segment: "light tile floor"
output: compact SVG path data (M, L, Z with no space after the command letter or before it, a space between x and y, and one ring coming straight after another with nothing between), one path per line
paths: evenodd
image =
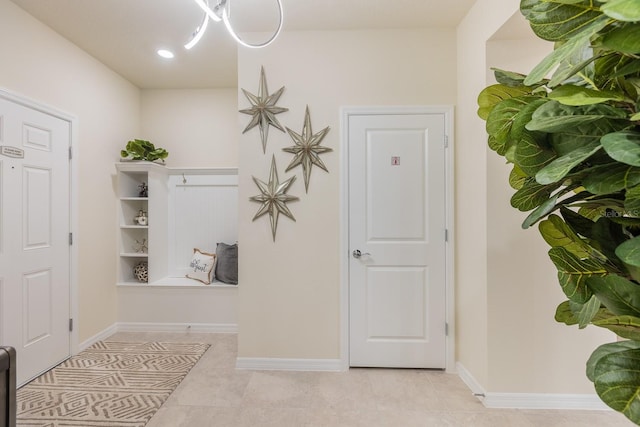
M634 425L620 414L610 411L515 410L485 408L456 375L436 371L387 369L351 369L347 372L333 373L235 370L237 340L234 334L160 333L121 333L111 336L110 340L142 340L176 342L186 341L210 343L211 347L203 356L145 427L217 427L252 426L304 427L311 426L344 427L412 427L619 427L628 427Z

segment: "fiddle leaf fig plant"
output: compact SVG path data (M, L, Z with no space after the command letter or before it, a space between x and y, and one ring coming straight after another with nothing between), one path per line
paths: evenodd
M128 142L124 150L121 150L121 157L133 160L155 161L160 160L164 163L164 159L168 156L168 152L162 148L157 148L150 141L135 139Z
M594 350L586 365L586 374L605 403L640 426L640 0L521 0L520 9L537 37L554 42L554 50L526 75L494 68L497 83L484 89L478 96L478 114L486 123L489 147L513 166L508 183L515 190L510 204L518 210L529 213L523 223L524 229L535 225L550 248L548 255L558 271L558 282L567 299L557 307L555 320L581 329L591 325L608 329L619 336L618 342L607 343Z

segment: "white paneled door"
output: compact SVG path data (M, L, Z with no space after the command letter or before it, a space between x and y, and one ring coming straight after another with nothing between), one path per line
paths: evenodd
M16 347L18 384L23 383L61 362L70 356L70 253L69 238L70 226L69 215L70 207L69 172L70 122L0 97L0 301L0 344Z
M349 209L349 318L349 366L416 368L445 368L446 355L445 214L445 115L433 113L373 114L350 115L348 121Z

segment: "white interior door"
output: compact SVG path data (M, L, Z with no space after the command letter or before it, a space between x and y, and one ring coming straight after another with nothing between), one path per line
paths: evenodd
M349 244L351 257L349 268L350 366L421 368L445 368L446 357L445 212L445 114L428 114L349 115L348 134L349 177Z
M70 356L70 280L69 213L70 209L69 168L70 124L66 121L0 97L0 175L0 344L16 347L18 384L22 384Z

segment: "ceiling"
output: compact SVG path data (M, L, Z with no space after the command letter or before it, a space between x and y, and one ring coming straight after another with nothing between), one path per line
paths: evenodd
M238 47L221 23L211 22L202 40L191 51L182 48L202 20L203 14L194 1L190 0L10 0L140 88L173 89L237 87L237 51ZM476 0L282 0L284 12L284 31L425 28L452 28L459 23ZM277 21L276 0L232 0L231 19L239 32L268 32L275 28ZM173 60L161 59L155 52L161 47L173 50L176 56Z

